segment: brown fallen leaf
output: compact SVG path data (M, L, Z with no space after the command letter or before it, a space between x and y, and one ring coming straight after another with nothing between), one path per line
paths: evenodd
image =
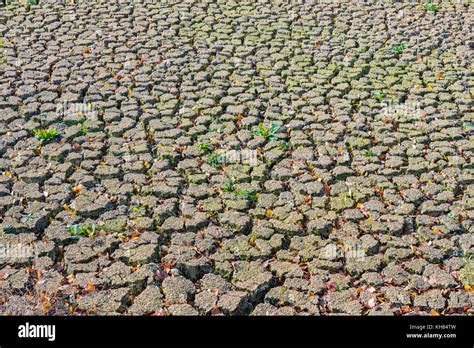
M211 314L216 315L218 315L222 313L218 307L213 307L215 308L211 309Z
M86 291L91 292L95 291L96 289L97 288L93 285L95 284L89 283L88 283L85 288Z
M41 305L41 309L43 313L47 313L52 306L51 302L48 300L44 301Z
M411 310L410 306L406 305L402 306L400 307L402 308L400 308L402 312L403 313L407 313L411 311Z
M330 193L331 189L329 184L327 183L325 183L324 186L324 191L326 195L330 195Z

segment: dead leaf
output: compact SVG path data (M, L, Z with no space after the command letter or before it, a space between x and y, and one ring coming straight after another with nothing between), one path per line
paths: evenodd
M324 191L326 195L330 195L330 193L331 189L329 184L328 183L324 183Z
M95 291L96 289L97 288L93 285L95 284L89 283L88 283L85 288L86 291L91 292Z
M407 313L411 311L411 310L410 306L406 305L402 306L401 305L401 309L402 313Z
M375 299L372 298L368 300L367 304L369 308L371 308L375 307L376 303Z
M80 184L76 186L75 186L72 191L74 191L72 192L76 195L79 195L84 188L85 187L81 184Z
M216 315L222 314L221 313L221 312L219 308L217 307L213 307L215 308L211 309L211 314Z
M141 234L137 232L133 232L130 236L130 240L134 240L138 238L140 235Z
M41 309L43 313L47 313L52 306L51 302L48 300L44 301L41 305Z

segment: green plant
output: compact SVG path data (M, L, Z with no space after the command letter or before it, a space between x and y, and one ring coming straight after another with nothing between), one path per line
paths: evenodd
M345 191L341 193L339 193L339 198L341 199L344 206L347 206L350 201L351 198L352 200L352 192L350 188L348 191Z
M361 106L361 105L360 101L353 100L351 103L352 105L355 109L359 109Z
M210 154L209 154L207 159L208 163L209 164L213 166L217 166L223 162L223 157L219 154L215 152Z
M50 129L34 129L33 132L35 134L36 138L40 140L41 143L49 142L59 134L58 130L54 128Z
M27 223L29 221L34 219L35 215L36 214L30 213L24 213L26 214L22 214L21 221L23 223Z
M198 146L200 149L201 155L204 154L208 153L210 148L210 145L207 143L199 143Z
M427 11L431 11L435 12L439 11L440 7L441 6L435 5L426 5L424 9Z
M213 129L209 128L208 131L209 133L213 132L217 132L220 133L224 131L226 127L225 125L221 125L221 126L215 129ZM218 120L215 120L211 121L211 124L218 124L219 121Z
M82 225L82 226L77 224L69 225L68 223L67 228L69 233L73 235L75 235L87 237L93 237L96 231L96 229L95 224L89 225Z
M222 191L227 192L232 192L234 187L234 180L231 178L227 178L225 182L223 188L222 186Z
M245 189L239 189L235 191L234 192L235 196L239 198L248 200L249 201L253 204L257 201L257 196L256 192L247 190Z
M130 207L130 211L135 212L139 212L144 209L145 209L145 206L141 204L135 204Z
M373 98L377 100L378 102L382 102L384 95L380 92L376 91L372 93Z
M279 143L278 146L280 149L284 151L288 149L289 147L289 143L285 141L283 141Z
M406 47L407 46L403 43L399 43L401 44L395 44L391 46L390 50L394 53L401 53Z
M373 151L369 150L365 150L362 152L362 156L367 157L377 157L377 156Z
M3 230L5 234L15 234L16 232L16 228L9 224L7 224L3 226Z
M73 126L79 124L83 124L85 120L85 118L75 119L75 120L70 119L64 120L61 122L67 126Z
M254 135L258 135L263 136L268 139L270 140L274 140L278 139L278 135L276 133L280 128L280 126L272 123L271 122L268 128L267 128L262 124L264 123L260 123L258 126L257 130L254 131Z
M88 130L88 127L86 123L84 123L86 122L82 123L80 129L80 133L84 135L87 134Z
M440 7L440 6L433 4L432 5L433 0L427 0L427 2L428 4L424 6L424 10L427 11L431 11L435 12L439 11Z

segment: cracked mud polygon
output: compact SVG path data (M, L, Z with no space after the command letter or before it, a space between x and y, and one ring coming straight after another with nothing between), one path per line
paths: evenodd
M473 173L472 24L474 5L460 1L440 2L338 1L95 1L68 5L55 1L41 1L38 5L10 4L0 7L0 312L4 315L151 315L469 315L474 301Z

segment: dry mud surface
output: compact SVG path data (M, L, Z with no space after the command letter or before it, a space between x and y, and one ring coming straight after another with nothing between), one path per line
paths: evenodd
M43 2L36 6L9 5L0 7L0 306L1 314L246 315L466 315L473 312L473 179L472 24L474 5L460 1L444 2L440 5L383 1L316 1L300 4L295 1L142 1L131 2L91 1L70 5Z

